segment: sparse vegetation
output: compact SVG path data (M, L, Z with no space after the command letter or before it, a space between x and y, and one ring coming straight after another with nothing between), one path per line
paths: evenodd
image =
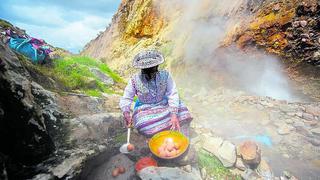
M219 160L219 159L209 153L204 150L200 150L198 153L198 157L199 165L200 168L205 168L208 174L216 179L228 179L241 180L241 177L237 176L232 174L229 169L225 168Z
M19 54L19 59L25 64L27 63L29 67L32 66L32 69L36 70L46 76L50 77L55 80L61 83L65 87L72 92L78 92L83 93L90 96L100 97L103 93L112 94L116 93L115 88L116 86L124 84L124 80L116 73L111 70L107 65L97 60L88 57L80 56L67 56L63 58L54 60L53 61L51 66L47 66L37 65L32 64L23 56ZM115 84L114 86L108 86L101 81L95 74L90 71L90 68L94 68L98 69L110 77L114 80Z

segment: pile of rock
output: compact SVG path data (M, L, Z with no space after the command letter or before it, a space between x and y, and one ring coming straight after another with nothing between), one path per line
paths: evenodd
M250 141L246 141L238 145L236 145L229 141L223 139L219 137L216 137L209 133L205 133L201 138L205 141L195 141L191 140L191 144L197 148L201 148L205 150L219 159L224 166L230 169L233 173L241 175L242 178L246 180L259 179L286 179L292 180L297 179L292 175L288 176L284 175L289 173L285 173L280 177L275 177L273 173L272 169L266 160L262 157L260 148L256 142Z
M287 52L291 54L291 56L302 60L315 65L320 65L320 49L319 51L320 43L320 31L319 33L320 25L320 4L309 4L303 3L296 8L296 16L293 20L291 26L287 30L286 34L289 41L287 48Z

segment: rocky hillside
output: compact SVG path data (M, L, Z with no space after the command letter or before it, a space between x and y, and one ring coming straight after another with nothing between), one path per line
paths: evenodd
M148 0L123 0L117 12L114 16L111 25L100 35L86 45L82 53L93 57L101 59L119 70L129 69L131 60L133 55L140 50L146 48L153 48L160 49L171 62L178 61L186 61L186 57L188 52L188 41L193 41L194 44L204 45L196 40L193 33L204 33L201 35L211 35L220 36L219 38L211 36L205 38L211 38L215 41L221 41L220 45L229 46L235 42L239 47L248 49L253 46L261 48L270 53L275 54L287 60L292 64L308 63L315 66L319 64L319 6L316 0L294 1L277 0L279 1L259 0L250 1L244 0L235 2L233 1L221 3L213 1L209 1L203 0L199 2L191 2L164 1L159 2ZM229 21L233 20L232 23L220 23L213 18L224 16L224 21ZM217 43L206 44L206 47L212 51L217 48ZM220 26L217 31L224 31L224 33L219 32L209 33L205 31L216 31L213 26ZM206 26L208 30L202 30L200 26ZM200 49L198 53L202 53Z
M115 134L121 130L120 125L121 119L118 107L113 105L118 103L119 97L123 84L121 78L104 64L98 61L86 57L72 56L63 49L51 47L54 51L51 61L44 65L32 64L30 59L11 50L4 42L6 38L1 32L0 51L0 137L2 144L0 150L0 179L64 179L78 176L88 160L98 154L111 151L116 143L109 144ZM21 35L26 32L14 26L8 22L0 20L0 31L10 29Z

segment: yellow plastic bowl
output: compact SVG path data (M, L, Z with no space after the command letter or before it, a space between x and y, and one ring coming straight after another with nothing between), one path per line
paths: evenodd
M187 149L189 145L189 141L187 137L181 133L177 131L172 131L166 130L168 131L163 131L156 134L149 140L149 147L152 153L156 156L163 159L173 159L178 157L182 155ZM158 152L158 148L164 143L166 138L172 138L173 142L175 143L179 143L180 145L180 154L179 152L176 156L168 157L161 157Z

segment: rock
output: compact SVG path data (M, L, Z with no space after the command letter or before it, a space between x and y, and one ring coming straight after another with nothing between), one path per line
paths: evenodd
M223 139L219 137L206 137L204 142L203 143L203 149L204 149L209 152L217 156L218 152L218 150L222 144L223 143Z
M77 155L72 155L72 156L66 159L61 163L57 166L49 169L53 174L55 176L61 179L63 177L67 175L71 176L72 178L73 174L76 174L81 172L76 172L82 169L81 168L83 162L85 158L86 157L79 154L75 154Z
M303 20L301 22L300 20L300 25L303 27L307 26L307 21Z
M262 159L258 167L257 168L257 173L264 179L272 180L274 177L272 170L269 164L263 159Z
M235 166L237 168L240 170L244 171L246 168L241 158L237 158Z
M308 120L314 120L314 116L311 114L307 113L303 113L302 116L303 119Z
M199 177L193 174L189 173L186 172L178 168L160 167L147 167L138 172L138 176L143 180L159 180L168 179L187 180L201 180L201 177Z
M181 169L189 173L193 172L192 171L192 169L191 165L188 165L181 167Z
M89 77L87 77L84 82L86 87L87 88L92 89L96 89L97 87L97 83L96 79Z
M312 134L320 136L320 128L314 128L316 129L311 129Z
M100 69L94 68L90 68L90 71L96 76L107 86L113 85L114 84L114 80L110 77L104 73L99 70Z
M245 141L247 142L242 143L239 148L241 157L243 160L244 164L251 168L251 169L255 169L259 164L261 160L261 151L257 144L255 142L249 141Z
M40 174L36 175L36 176L31 179L33 180L54 180L54 176L50 174Z
M236 149L235 145L228 141L224 141L218 150L217 155L218 159L220 160L225 167L231 167L235 164L236 160Z
M256 172L250 169L246 169L244 175L241 177L245 180L263 180L263 178Z
M206 169L204 168L203 167L200 171L202 180L203 179L206 179L207 175Z
M306 106L306 113L312 114L312 115L316 116L320 116L320 107L316 106ZM318 52L319 54L319 59L320 57L320 52Z
M36 167L36 165L49 157L61 145L66 134L63 130L64 124L60 121L65 115L60 112L55 100L55 95L45 89L40 85L32 80L29 72L17 55L10 50L8 46L0 41L0 58L3 64L0 74L0 107L1 111L0 120L0 129L1 135L0 139L2 143L0 150L7 157L8 161L15 160L7 167L8 176L12 179L25 179L25 177L18 177L26 174L30 177L35 175L35 168L30 168L31 166ZM10 141L7 140L10 136Z
M290 133L290 131L294 129L292 126L284 125L280 127L277 129L278 134L282 135L286 135Z

